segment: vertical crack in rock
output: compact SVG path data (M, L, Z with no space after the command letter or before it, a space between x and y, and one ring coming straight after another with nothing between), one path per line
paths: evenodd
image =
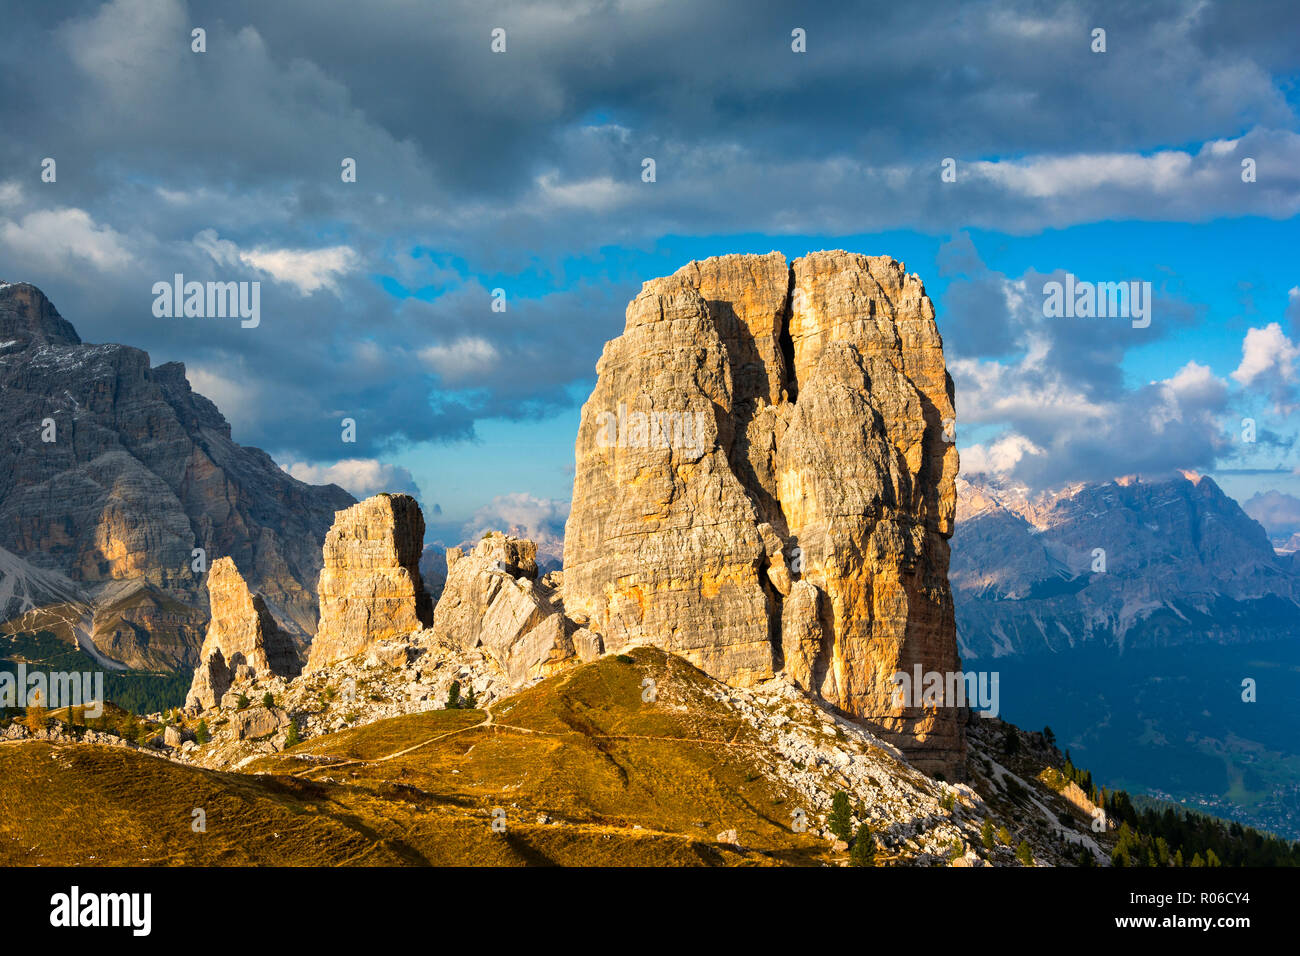
M781 329L779 337L780 353L784 363L785 381L788 401L797 402L798 384L794 361L794 347L790 327L795 291L795 272L793 268L787 268L787 297L781 320Z
M954 672L959 668L947 571L957 465L955 446L943 440L943 420L952 416L953 394L930 301L920 280L890 258L815 252L788 264L780 253L721 257L691 263L672 276L647 282L628 308L625 333L607 344L597 367L597 387L584 407L577 441L573 506L565 533L566 609L586 617L609 651L650 643L682 655L712 675L743 687L781 673L846 713L870 722L926 768L959 776L964 752L963 714L953 708L903 706L893 699L892 676L899 670ZM698 413L703 424L692 437L679 423Z

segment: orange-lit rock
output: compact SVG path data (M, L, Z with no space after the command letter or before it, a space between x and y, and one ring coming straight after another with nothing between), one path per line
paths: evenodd
M644 643L665 647L734 685L749 685L779 672L884 733L927 769L961 773L964 712L898 705L891 679L898 670L956 671L959 667L947 571L958 459L951 437L952 395L933 309L920 280L891 258L822 251L787 264L781 255L728 256L689 265L670 277L647 282L628 308L625 333L607 345L597 367L598 385L583 409L577 444L573 507L566 531L565 608L603 638L606 652Z

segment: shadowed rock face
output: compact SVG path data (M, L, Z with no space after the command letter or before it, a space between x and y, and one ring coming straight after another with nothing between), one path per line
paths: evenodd
M207 578L211 615L198 666L186 702L186 708L194 712L215 707L243 667L249 676L262 681L276 676L292 680L302 668L291 639L276 624L261 597L250 592L246 582L230 558L221 558L212 565Z
M223 555L233 558L283 626L304 644L316 627L320 547L335 511L354 501L341 487L311 487L288 476L262 451L233 443L228 422L211 402L192 391L179 362L152 367L147 353L124 345L87 345L36 286L0 283L0 434L0 537L0 545L37 569L59 572L78 586L86 597L87 615L65 628L92 639L102 654L130 667L175 670L196 665L208 613L203 565L195 569L193 549L204 548L207 566Z
M962 711L902 705L894 699L895 672L959 670L948 573L958 459L943 423L953 417L952 390L931 305L920 280L891 258L821 251L787 264L782 255L716 257L647 283L628 307L625 333L607 345L597 366L598 385L583 409L577 444L573 507L566 530L565 612L603 638L606 652L649 643L682 655L713 675L743 687L784 672L785 676L880 730L925 768L959 774L964 751Z
M423 548L424 521L417 502L408 495L379 494L338 513L326 537L319 585L320 623L311 646L306 669L312 671L357 654L378 642L407 635L432 624L432 603L424 588L418 565Z

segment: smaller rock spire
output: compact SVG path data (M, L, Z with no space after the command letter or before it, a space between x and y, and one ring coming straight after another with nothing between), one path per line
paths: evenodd
M186 704L186 710L197 711L215 707L233 683L242 673L259 680L275 676L291 679L299 673L301 665L291 639L277 625L260 596L253 594L231 558L223 557L215 561L209 571L207 581L211 610L211 618Z

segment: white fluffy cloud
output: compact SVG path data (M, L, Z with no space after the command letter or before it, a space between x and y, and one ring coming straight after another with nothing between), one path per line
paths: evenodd
M1273 322L1262 328L1250 328L1242 343L1242 358L1238 368L1231 373L1231 377L1242 385L1267 394L1277 415L1287 416L1297 408L1297 386L1300 382L1297 373L1300 362L1300 347L1288 338L1279 323Z
M497 348L489 341L480 337L472 336L458 339L449 344L430 345L420 350L417 355L423 363L440 374L447 383L457 383L491 370L496 367L500 357Z
M1014 433L1009 433L999 438L989 445L977 444L961 450L961 465L963 472L1002 475L1011 474L1019 462L1027 455L1043 455L1044 450L1024 436Z
M982 472L1012 477L1034 488L1045 488L1076 480L1105 480L1121 474L1211 467L1226 442L1220 418L1228 405L1228 384L1205 365L1189 361L1172 376L1136 389L1120 388L1107 395L1087 396L1067 382L1059 370L1030 355L1011 363L968 360L953 363L952 372L957 386L959 422L1002 426L1002 431L991 441L961 447L961 468L964 473Z
M468 536L473 537L486 531L516 529L526 536L534 539L558 536L562 537L570 506L570 502L559 499L548 499L521 492L497 496L487 505L476 511L464 529Z
M358 267L359 256L349 246L338 246L316 249L258 248L247 250L240 249L233 241L219 238L215 230L207 229L196 235L193 243L217 262L227 266L241 264L251 267L269 275L276 281L294 286L304 297L322 288L338 294L337 279Z
M17 221L0 218L0 243L7 247L11 255L53 271L62 272L90 265L101 272L123 269L132 263L133 257L127 246L126 238L109 226L96 223L89 213L76 207L33 211Z
M1242 503L1243 510L1262 525L1270 535L1284 538L1300 532L1300 498L1275 490L1265 492L1257 493Z
M233 433L237 435L244 428L262 414L263 397L254 378L246 375L236 378L202 365L191 363L186 367L186 376L193 390L213 402L231 424Z
M308 484L337 484L359 499L365 498L381 492L406 493L419 497L419 490L409 470L404 467L384 463L377 460L356 458L327 463L293 462L280 466L290 475Z
M1300 349L1289 340L1278 323L1271 323L1262 329L1256 328L1249 329L1242 344L1242 359L1237 369L1231 373L1233 379L1244 385L1252 385L1265 376L1274 375L1285 382L1296 381L1295 361L1300 354Z

